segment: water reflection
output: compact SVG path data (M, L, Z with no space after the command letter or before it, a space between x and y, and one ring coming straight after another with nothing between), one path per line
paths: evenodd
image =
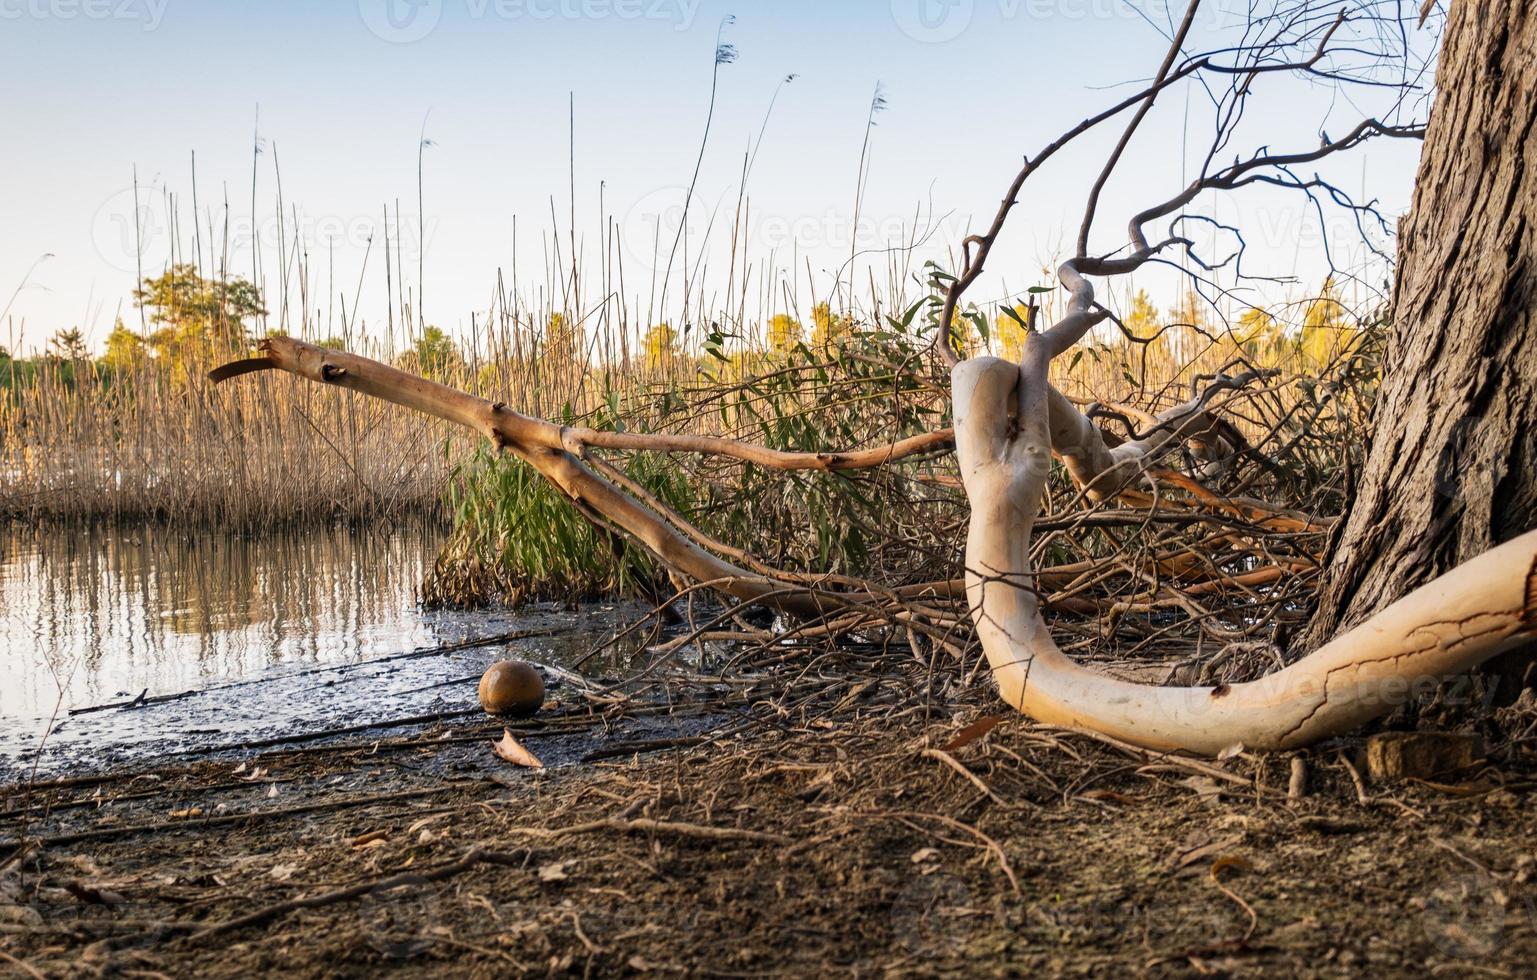
M174 693L295 663L337 663L402 650L435 640L435 620L417 609L418 590L444 532L426 525L388 530L314 529L252 538L212 531L182 532L161 527L76 529L0 527L0 716L11 719L47 717L59 702L66 709L149 693Z

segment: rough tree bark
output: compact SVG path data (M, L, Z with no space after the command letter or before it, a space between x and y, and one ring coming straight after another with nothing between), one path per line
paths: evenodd
M1529 0L1453 0L1445 27L1437 85L1411 212L1403 224L1393 303L1394 326L1373 437L1356 492L1321 586L1315 616L1300 648L1314 649L1422 584L1537 525L1537 227L1537 10Z

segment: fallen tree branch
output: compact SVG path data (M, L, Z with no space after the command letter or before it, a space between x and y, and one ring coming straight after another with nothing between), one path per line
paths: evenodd
M1053 346L1032 336L1021 366L989 357L960 363L952 372L958 453L971 512L966 553L968 599L983 647L1005 700L1039 721L1095 731L1142 747L1215 755L1237 744L1252 749L1290 749L1349 730L1390 710L1409 696L1412 685L1461 673L1537 634L1537 532L1530 532L1492 550L1408 595L1370 620L1282 671L1246 684L1180 688L1153 687L1108 677L1072 662L1057 648L1040 614L1040 599L1031 584L1030 536L1045 493L1056 413L1046 376Z

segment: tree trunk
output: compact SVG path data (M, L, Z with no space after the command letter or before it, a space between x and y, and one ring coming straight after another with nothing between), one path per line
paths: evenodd
M1369 452L1320 592L1305 648L1312 650L1425 582L1537 525L1537 240L1537 8L1528 0L1453 0L1445 27L1437 86L1410 214L1403 222L1393 302L1394 327Z

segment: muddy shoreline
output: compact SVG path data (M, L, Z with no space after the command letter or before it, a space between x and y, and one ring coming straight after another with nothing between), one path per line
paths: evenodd
M295 976L788 975L1524 975L1537 951L1536 759L1526 743L1493 747L1489 764L1451 779L1357 789L1343 763L1348 741L1303 754L1308 794L1287 799L1290 758L1241 756L1216 765L1150 756L1004 716L983 682L968 686L958 670L933 671L873 646L743 672L724 685L681 666L635 697L557 685L549 711L511 724L470 712L283 744L165 758L148 768L104 762L91 772L0 789L6 843L0 846L0 952L23 975L246 976L273 971ZM505 726L550 766L540 771L509 765L489 749ZM474 664L434 657L441 680ZM403 719L399 704L378 703L376 719Z

